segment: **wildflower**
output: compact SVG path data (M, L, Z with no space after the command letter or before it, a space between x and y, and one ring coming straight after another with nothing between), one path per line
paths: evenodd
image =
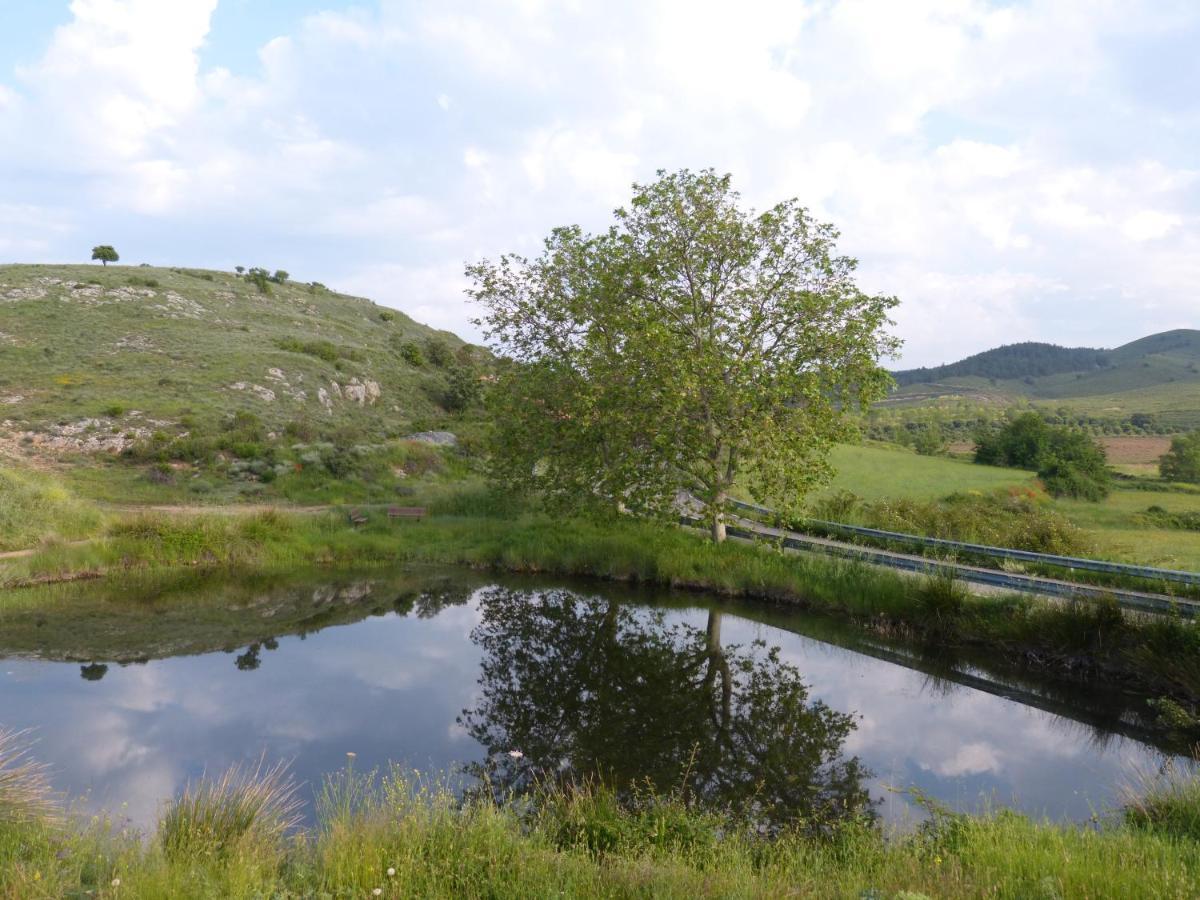
M523 758L524 754L519 750L514 749L509 751L508 754L511 758L515 759L519 759Z
M393 866L386 869L386 874L390 877L394 877L396 874L396 870Z
M942 859L940 855L936 856L935 855L934 861L935 865L941 865L942 863Z
M116 878L113 878L110 885L114 888L119 888L121 883L120 877Z
M377 887L372 890L372 896L382 896L383 892L382 888Z

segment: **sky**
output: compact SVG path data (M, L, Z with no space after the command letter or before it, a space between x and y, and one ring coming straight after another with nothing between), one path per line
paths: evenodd
M511 251L534 256L552 227L576 223L595 231L658 169L707 168L730 173L747 206L761 209L792 196L841 230L840 250L859 259L861 287L901 298L894 331L906 342L898 365L934 365L1003 343L1037 339L1067 345L1114 346L1155 331L1200 325L1200 4L1193 0L738 0L510 0L418 2L309 0L0 0L0 262L86 262L95 243L113 243L125 262L202 267L264 266L397 307L421 321L477 339L463 264Z

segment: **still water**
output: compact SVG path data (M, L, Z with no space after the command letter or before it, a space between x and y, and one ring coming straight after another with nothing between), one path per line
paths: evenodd
M1154 746L1120 696L1062 690L974 660L929 660L907 647L779 607L732 606L700 597L574 584L493 579L456 571L222 581L201 578L132 588L71 587L35 610L0 602L0 728L34 730L36 756L51 765L56 787L92 808L114 811L144 825L192 778L260 757L291 760L295 776L312 786L353 757L359 771L396 763L427 772L454 773L465 784L485 771L499 788L519 788L539 774L585 775L598 772L622 784L648 781L660 789L682 788L720 805L768 807L783 818L825 808L868 805L886 820L905 821L921 816L910 787L960 811L1005 806L1055 818L1081 820L1114 807L1121 784L1160 768L1171 754Z

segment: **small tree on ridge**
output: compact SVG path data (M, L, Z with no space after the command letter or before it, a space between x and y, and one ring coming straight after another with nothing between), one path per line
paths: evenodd
M119 255L112 245L98 245L92 248L91 260L100 260L105 267L108 262L115 262L119 261Z

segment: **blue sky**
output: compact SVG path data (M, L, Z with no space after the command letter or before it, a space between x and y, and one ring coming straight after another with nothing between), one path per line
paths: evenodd
M509 250L533 254L549 228L568 222L601 228L635 182L662 168L711 166L732 173L748 204L761 207L793 195L842 230L842 249L860 258L863 287L901 297L896 330L906 341L903 364L933 364L1000 343L1031 339L1109 347L1159 329L1200 326L1200 9L1193 0L1055 0L997 3L968 0L747 0L738 4L681 0L430 2L306 0L7 0L0 37L0 261L85 261L94 243L114 243L125 261L196 266L262 265L374 298L438 326L472 334L462 263Z

